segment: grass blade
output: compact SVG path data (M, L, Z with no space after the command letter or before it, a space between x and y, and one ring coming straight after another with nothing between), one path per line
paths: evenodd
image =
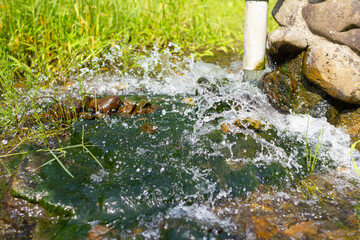
M66 173L72 177L73 179L74 177L68 169L63 165L58 157L54 153L51 149L48 149L48 150L53 156L56 160Z
M9 176L11 175L11 173L9 169L5 163L4 163L2 159L1 161L0 159L1 163Z
M353 157L351 157L353 164L355 170L360 177L360 171ZM360 142L360 140L357 141L351 145L350 155L352 154L355 149L356 145Z
M93 158L98 164L103 170L104 168L100 162L98 160L84 144L83 147Z

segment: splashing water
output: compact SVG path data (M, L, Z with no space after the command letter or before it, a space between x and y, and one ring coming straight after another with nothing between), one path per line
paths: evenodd
M274 201L281 198L290 201L292 195L284 190L291 188L306 175L305 142L314 147L322 131L319 172L342 175L335 180L340 192L345 192L340 187L355 188L347 183L356 179L349 156L350 137L343 130L333 127L323 118L292 114L284 115L274 110L261 90L244 81L242 69L231 69L239 63L234 63L227 69L190 58L181 59L166 51L160 52L155 47L147 57L140 58L138 72L134 74L96 75L83 75L83 80L67 88L75 95L81 89L86 93L101 95L120 95L127 99L142 98L160 105L161 109L146 117L123 118L111 117L101 120L76 122L72 135L71 144L81 142L82 127L85 126L85 140L97 146L91 149L105 167L104 171L96 169L87 155L72 150L67 157L75 163L70 169L75 174L75 180L66 177L60 168L50 165L43 168L38 188L43 194L43 199L57 206L68 206L75 215L59 221L56 233L65 235L74 230L72 226L77 226L79 236L99 224L105 225L114 230L112 234L125 238L139 236L146 239L171 238L175 239L226 238L251 236L256 231L247 226L242 228L236 218L245 208L227 206L235 203L240 204L251 196L261 186L276 186L277 192L272 195L263 194L261 199L267 198ZM232 126L237 119L252 119L263 123L262 131ZM149 134L141 131L140 127L145 121L157 126L157 132ZM226 134L219 130L224 123L230 125L232 133ZM359 153L354 153L355 158L359 164ZM311 205L308 200L296 200ZM312 210L316 214L322 214L321 210ZM344 177L349 180L340 180Z

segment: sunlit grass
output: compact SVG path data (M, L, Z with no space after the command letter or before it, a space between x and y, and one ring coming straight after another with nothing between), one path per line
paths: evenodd
M116 44L126 47L133 46L133 49L152 46L155 42L160 46L165 46L170 42L174 42L182 48L191 52L220 50L226 52L242 53L244 10L245 1L223 0L186 0L180 1L170 0L34 0L0 0L0 44L6 47L7 52L15 58L33 68L36 72L48 74L52 72L60 75L64 73L70 65L74 65L82 62L89 57L97 55L107 47ZM270 17L268 27L269 31L274 30L277 26L274 20ZM276 1L270 0L270 10Z

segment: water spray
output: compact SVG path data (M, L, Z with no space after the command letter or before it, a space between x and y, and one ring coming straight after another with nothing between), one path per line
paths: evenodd
M244 38L244 47L243 66L245 77L250 80L255 79L259 72L255 70L263 70L265 65L265 50L266 40L267 26L268 4L268 0L245 0L245 15Z

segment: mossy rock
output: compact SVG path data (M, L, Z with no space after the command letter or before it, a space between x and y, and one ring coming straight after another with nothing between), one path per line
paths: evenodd
M304 53L302 53L296 57L287 61L276 67L276 69L263 77L261 85L273 106L282 112L289 113L290 111L301 114L307 113L315 117L321 117L325 116L330 107L326 95L312 84L303 76L301 71Z
M293 103L296 98L296 81L290 74L281 72L277 70L267 74L264 76L262 84L264 90L267 94L272 105L276 108L282 112L289 112L292 107Z

